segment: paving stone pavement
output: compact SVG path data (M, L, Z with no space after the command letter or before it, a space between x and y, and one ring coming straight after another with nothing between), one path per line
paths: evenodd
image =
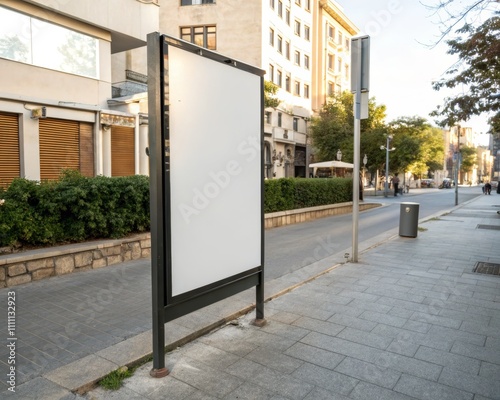
M418 238L399 237L395 231L390 238L360 245L359 263L340 264L341 256L328 260L334 268L323 274L326 264L322 263L269 283L266 288L267 296L295 285L293 290L272 299L265 304L266 327L251 326L254 311L228 322L253 301L254 291L250 290L167 324L167 343L177 347L165 356L170 375L160 379L150 378L151 362L144 364L116 392L92 387L92 383L109 372L151 353L150 296L143 293L150 284L147 264L128 263L105 270L48 280L15 288L18 311L18 371L16 393L0 392L0 398L45 399L315 399L466 399L477 400L500 399L500 276L473 273L476 262L500 263L499 232L493 229L480 229L477 225L500 226L500 195L480 196L444 215L419 222ZM0 366L6 370L9 353L5 345L0 351ZM1 289L0 300L5 305L7 289ZM216 321L222 326L208 332ZM303 284L304 280L317 275L315 279ZM191 335L196 340L182 340Z

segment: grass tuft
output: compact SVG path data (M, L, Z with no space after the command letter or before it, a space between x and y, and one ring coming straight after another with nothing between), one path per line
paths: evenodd
M123 367L119 369L112 372L102 379L98 384L103 388L107 390L118 390L123 384L124 379L131 377L135 371L135 369L128 369L127 367Z

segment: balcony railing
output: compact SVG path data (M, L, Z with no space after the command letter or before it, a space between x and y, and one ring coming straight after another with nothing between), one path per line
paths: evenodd
M273 136L275 140L289 142L293 142L294 140L294 131L292 130L285 129L281 127L274 127L273 130Z

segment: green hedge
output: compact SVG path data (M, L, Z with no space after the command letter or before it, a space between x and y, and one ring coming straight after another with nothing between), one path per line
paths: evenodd
M101 238L112 238L123 237L130 233L149 230L149 178L144 176L117 177L113 178L105 177L86 178L75 172L65 172L59 180L40 183L23 179L15 179L7 190L0 191L0 198L4 200L4 204L0 206L0 246L6 246L17 242L22 245L47 245L64 242L73 242Z
M312 179L294 178L282 178L282 179L265 180L265 191L264 212L266 213L296 209L352 201L352 179L342 178L316 178Z
M144 176L86 178L76 172L65 171L59 180L40 183L24 179L17 179L5 190L0 188L0 197L4 202L0 207L0 247L16 243L29 246L52 245L56 243L73 242L104 238L119 238L131 233L146 231L150 229L149 210L149 178ZM339 178L323 178L307 179L285 178L265 181L265 213L351 201L352 197L352 180Z

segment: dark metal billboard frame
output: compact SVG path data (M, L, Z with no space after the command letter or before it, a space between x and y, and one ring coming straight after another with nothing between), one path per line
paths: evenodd
M169 372L165 365L165 323L252 287L256 286L256 315L255 324L260 326L264 324L264 157L263 115L264 111L264 71L184 41L155 32L149 34L147 39L149 138L150 179L151 249L152 281L152 321L153 343L153 368L150 374L154 377L165 377ZM168 102L168 79L169 45L212 60L260 76L260 171L261 175L260 194L261 209L260 224L260 238L261 252L259 265L240 273L176 296L172 296L172 262L170 205L170 112Z

